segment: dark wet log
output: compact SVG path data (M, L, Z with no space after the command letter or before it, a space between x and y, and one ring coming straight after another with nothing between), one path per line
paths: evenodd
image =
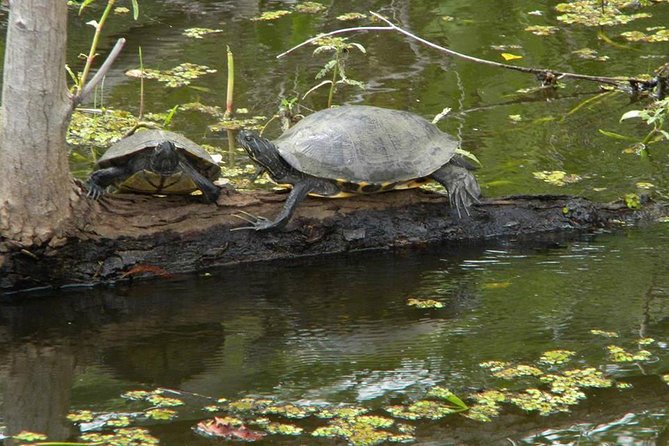
M471 215L459 219L444 195L422 190L410 190L344 199L307 199L298 209L294 218L283 231L264 233L249 230L229 231L245 224L233 215L241 211L272 217L279 212L286 195L264 192L222 194L217 204L197 204L193 197L156 197L133 195L105 196L98 203L82 199L76 224L65 231L66 236L52 239L46 246L25 248L0 239L0 289L4 291L49 286L96 284L115 281L131 277L187 273L224 265L366 250L378 250L411 247L442 242L466 242L497 237L522 237L533 234L556 231L593 230L654 221L668 213L669 205L647 202L641 211L633 211L621 203L603 204L572 196L518 196L485 200L471 209Z

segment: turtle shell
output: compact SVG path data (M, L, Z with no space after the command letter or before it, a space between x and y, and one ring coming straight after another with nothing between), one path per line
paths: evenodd
M423 118L413 113L370 106L352 105L322 110L306 117L274 141L282 157L294 168L304 173L317 177L357 183L373 183L377 184L402 182L428 176L450 161L458 146L457 141Z
M140 156L148 156L155 146L165 141L171 141L188 159L193 167L203 175L211 180L218 179L220 168L205 150L184 136L174 132L163 130L148 130L141 131L122 139L111 146L97 162L99 169L114 166L120 166L126 164L131 157Z

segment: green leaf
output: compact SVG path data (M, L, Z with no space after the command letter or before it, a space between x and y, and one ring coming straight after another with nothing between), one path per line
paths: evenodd
M665 138L665 139L669 140L669 132L663 130L659 130L659 131Z
M81 5L79 11L79 15L81 15L81 14L85 7L86 7L95 1L96 0L84 0Z
M467 410L469 408L467 404L465 403L458 397L454 394L452 394L448 396L447 401L453 404L459 408L463 410Z
M361 44L354 42L349 43L356 48L364 54L366 54L366 50Z
M139 13L139 7L138 0L132 0L133 14L133 19L136 20L138 19Z
M633 118L641 118L642 116L643 111L641 110L632 110L625 113L621 116L620 121Z
M170 124L179 106L177 105L170 110L170 111L164 121L163 126L164 127L168 127Z
M603 134L605 136L615 139L629 141L636 141L637 139L632 137L608 131L602 129L598 129L599 133Z

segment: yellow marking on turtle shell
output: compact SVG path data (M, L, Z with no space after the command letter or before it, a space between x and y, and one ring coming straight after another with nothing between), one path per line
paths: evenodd
M168 176L163 176L147 170L142 170L132 175L122 182L116 185L120 191L149 194L189 194L199 189L190 177L179 172Z

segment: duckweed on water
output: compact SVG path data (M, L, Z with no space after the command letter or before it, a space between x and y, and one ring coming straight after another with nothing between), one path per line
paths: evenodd
M652 34L647 34L643 32L639 31L632 31L621 33L621 37L631 42L646 42L650 43L661 42L665 42L669 41L669 30L663 28Z
M652 353L646 350L640 350L635 353L631 353L619 346L613 345L608 345L607 349L609 353L609 357L613 362L617 362L622 363L629 362L646 361L652 358Z
M304 429L295 425L273 422L268 418L257 418L250 423L262 427L268 434L275 435L288 435L293 436L302 434L304 431Z
M118 140L126 133L137 124L138 119L129 112L121 110L103 110L99 113L87 113L76 111L73 113L67 135L67 143L76 146L100 146L105 147Z
M20 441L25 441L32 442L46 440L47 436L43 434L27 431L23 431L18 434L12 437L14 439Z
M588 47L577 50L571 52L582 59L594 60L601 61L605 61L609 59L609 56L599 56L597 50L592 49Z
M275 20L281 17L291 14L291 11L285 10L278 10L274 11L268 11L264 12L258 17L251 18L252 21L270 21Z
M565 3L560 3L555 6L555 10L562 14L556 17L560 21L567 24L578 24L586 26L611 26L625 24L638 19L651 17L651 14L645 13L640 13L626 14L620 10L634 5L634 2L629 0L607 0L605 3L600 0L578 0Z
M444 304L438 301L430 299L423 299L409 298L407 301L407 305L422 309L435 308L443 308Z
M349 13L343 14L336 17L337 20L344 21L349 21L363 19L367 18L367 15L361 13L355 12L351 12Z
M320 3L308 1L295 5L295 9L297 12L304 13L315 14L320 13L328 9L327 7Z
M276 405L272 404L259 410L259 413L264 414L273 414L282 416L287 418L296 419L306 418L317 411L317 408L310 406L299 406L291 404Z
M504 379L512 379L520 377L535 376L533 377L541 376L544 372L536 367L527 365L520 364L520 365L509 367L504 368L493 373L493 376Z
M165 421L173 419L176 417L176 413L174 410L163 408L157 408L153 409L149 409L143 413L150 419L161 421Z
M419 420L423 419L432 420L437 420L452 414L460 412L464 409L437 401L427 400L421 400L407 406L401 405L390 406L385 408L386 411L394 417L409 420Z
M205 65L201 65L190 63L183 63L173 68L163 71L154 69L146 68L142 70L137 69L126 71L126 75L130 77L143 77L149 79L154 79L164 83L167 87L174 88L190 85L192 81L206 74L215 73L218 71Z
M183 34L185 36L197 39L202 39L205 35L223 32L223 29L219 29L201 28L196 27L192 28L184 29Z
M413 434L404 432L394 433L379 429L391 427L394 423L394 420L376 416L364 416L359 418L349 419L334 419L328 426L315 429L312 433L313 436L346 439L352 446L372 446L387 442L406 442L414 440Z
M618 333L610 331L606 331L595 329L591 330L590 329L590 333L595 335L604 337L609 338L615 338L619 337Z
M539 172L533 172L534 178L541 180L553 185L558 186L564 186L567 184L575 183L581 181L583 177L573 174L568 174L563 171L543 171Z
M554 365L563 364L569 361L575 354L575 352L566 350L555 350L551 351L548 351L543 354L538 362L550 365Z
M525 30L539 36L545 36L555 34L559 30L557 27L553 26L536 25L532 25L525 28Z
M369 409L357 406L347 406L343 407L328 407L322 408L317 412L315 413L316 417L324 419L342 418L343 419L352 419L359 416L369 412Z
M74 423L91 422L94 418L93 413L89 410L79 410L81 411L76 411L68 414L67 417L68 420Z
M115 430L112 434L89 433L81 436L81 440L112 446L147 446L159 444L159 440L151 435L146 429L138 428L124 428Z

